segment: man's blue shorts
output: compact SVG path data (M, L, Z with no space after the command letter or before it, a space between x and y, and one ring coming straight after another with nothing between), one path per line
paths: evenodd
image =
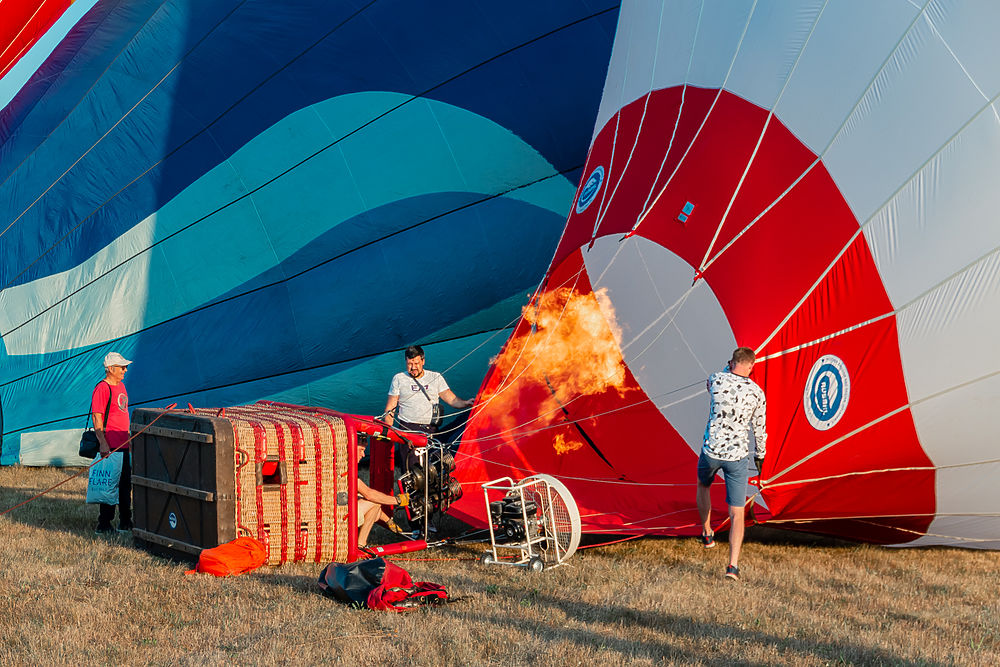
M708 456L703 450L698 461L697 472L698 482L704 486L710 486L719 469L723 471L726 488L726 501L729 506L744 507L746 502L746 491L749 474L749 456L737 461L724 461Z

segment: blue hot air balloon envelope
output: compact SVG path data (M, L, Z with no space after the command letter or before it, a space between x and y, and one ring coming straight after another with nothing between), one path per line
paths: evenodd
M617 2L495 3L382 1L265 3L224 0L101 2L84 15L0 114L0 408L2 412L2 464L72 464L92 388L102 376L101 359L112 348L135 361L126 380L133 406L174 402L219 406L270 398L371 414L382 409L390 376L402 366L401 348L418 341L427 348L429 367L444 371L458 395L474 395L488 364L547 266L573 198L592 133L618 15Z

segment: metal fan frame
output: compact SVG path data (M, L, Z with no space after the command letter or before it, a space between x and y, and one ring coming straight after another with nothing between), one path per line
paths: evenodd
M502 499L517 493L520 503L522 524L525 528L524 540L517 542L504 542L498 543L492 520L488 520L490 536L490 550L485 552L481 560L485 564L500 564L524 567L537 571L561 565L574 553L579 545L581 533L581 521L577 506L567 487L556 478L546 474L537 474L516 482L508 476L482 484L487 514L489 518L491 493L495 496L502 493ZM533 524L527 514L528 500L534 500L542 517ZM501 558L499 550L515 550L519 552L514 558ZM554 507L558 502L565 510L566 516L560 517ZM567 519L569 524L569 540L561 539L567 532L564 525ZM536 532L527 529L532 524L541 529Z

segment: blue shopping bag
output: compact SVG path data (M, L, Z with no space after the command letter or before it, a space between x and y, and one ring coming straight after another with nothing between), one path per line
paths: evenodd
M93 465L89 468L89 473L86 502L90 504L100 504L117 505L119 501L119 485L123 462L124 452L114 452L102 459L99 455L95 457Z

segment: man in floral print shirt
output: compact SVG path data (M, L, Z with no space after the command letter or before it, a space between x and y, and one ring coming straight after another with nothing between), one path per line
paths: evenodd
M726 370L715 373L708 379L707 385L711 400L710 413L698 466L697 504L702 525L702 542L707 549L716 546L710 523L711 504L710 487L717 472L722 469L726 486L726 495L730 521L730 560L725 576L736 581L739 577L738 561L744 534L744 510L749 467L751 429L755 440L754 458L759 472L766 452L766 403L763 391L749 376L755 361L755 353L751 348L741 347L735 350Z

